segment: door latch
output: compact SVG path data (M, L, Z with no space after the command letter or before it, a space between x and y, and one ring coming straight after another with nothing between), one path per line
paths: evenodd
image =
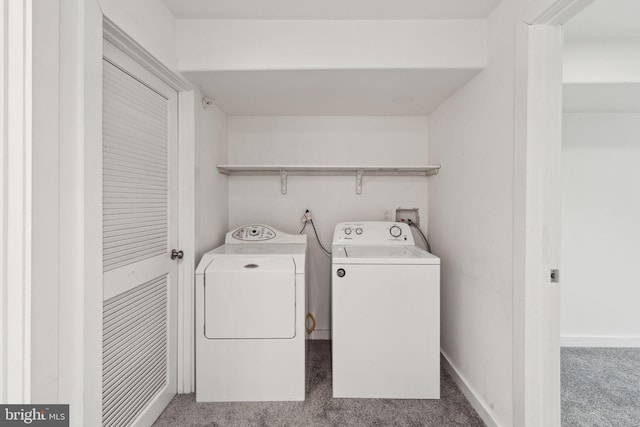
M559 283L560 275L560 273L558 269L551 269L550 274L550 282L553 283Z
M171 255L171 259L174 260L177 258L178 259L182 259L184 256L184 252L181 250L172 249Z

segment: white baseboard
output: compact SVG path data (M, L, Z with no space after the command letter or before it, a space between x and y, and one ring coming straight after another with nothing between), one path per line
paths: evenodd
M492 427L498 427L499 425L488 406L468 383L464 376L454 367L446 354L441 351L441 359L444 368L451 376L465 397L470 403L487 426Z
M640 347L640 336L577 336L565 335L560 337L560 343L561 347L604 347L627 348L636 348Z
M331 338L331 330L323 330L317 329L312 332L312 333L308 335L308 339L315 340L330 340Z

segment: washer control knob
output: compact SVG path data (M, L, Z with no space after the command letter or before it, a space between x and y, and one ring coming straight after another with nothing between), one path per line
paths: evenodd
M342 278L343 277L344 277L346 273L344 269L340 268L341 269L338 269L336 273L338 277Z
M350 235L352 232L351 228L345 228L344 232L346 235Z
M361 235L363 232L362 228L359 227L355 229L355 232L357 235Z
M394 225L394 226L391 227L389 231L390 231L391 236L395 237L399 237L402 233L402 231L400 227Z

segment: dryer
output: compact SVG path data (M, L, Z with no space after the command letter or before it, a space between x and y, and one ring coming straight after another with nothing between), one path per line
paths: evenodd
M440 259L416 246L409 225L397 222L351 222L338 224L334 231L332 251L332 363L333 396L353 398L391 398L436 399L440 397Z
M305 360L306 350L305 319L306 311L305 272L307 245L305 235L287 234L265 224L243 226L227 233L224 245L204 254L196 271L196 401L201 402L242 401L284 401L305 400Z

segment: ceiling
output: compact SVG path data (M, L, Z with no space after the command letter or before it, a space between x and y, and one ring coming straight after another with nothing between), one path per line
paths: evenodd
M636 39L638 43L638 48L640 52L640 0L596 0L564 25L564 33L566 42L579 41L583 44L600 39ZM593 82L580 84L572 83L564 85L563 108L564 112L580 112L593 113L597 112L618 113L635 113L640 112L640 83L634 82L623 83L617 82Z
M486 18L501 0L331 0L317 1L305 0L162 0L177 19L333 19L337 20L344 19L467 19Z
M202 91L210 96L214 103L229 115L365 115L404 116L427 115L476 74L479 70L442 70L409 69L403 70L323 70L239 71L185 72L185 76L200 86Z
M596 0L575 17L569 20L565 25L565 38L569 39L588 38L625 38L629 37L640 38L640 0Z

